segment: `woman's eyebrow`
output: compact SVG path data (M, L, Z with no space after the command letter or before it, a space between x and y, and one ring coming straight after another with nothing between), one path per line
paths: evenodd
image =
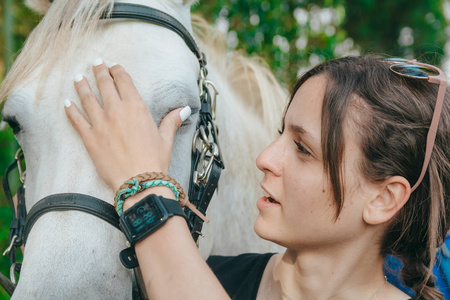
M304 136L306 136L307 139L310 140L316 144L316 145L319 144L317 140L307 131L302 127L303 126L293 124L289 124L288 127L290 130L295 132Z

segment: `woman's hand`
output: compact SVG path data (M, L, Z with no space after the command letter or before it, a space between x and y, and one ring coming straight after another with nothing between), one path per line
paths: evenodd
M67 100L66 112L71 122L80 135L100 175L113 190L117 190L122 183L129 178L144 172L158 171L168 173L174 136L181 123L190 115L190 108L178 109L168 114L162 121L158 129L146 105L138 93L129 75L119 64L109 68L100 62L93 67L97 83L103 102L103 108L93 94L85 78L80 75L76 80L75 86L89 120L84 117L73 103ZM184 219L180 217L173 217L161 228L136 244L135 248L148 294L151 299L229 299L227 294L201 256L194 242ZM130 198L124 204L130 204ZM149 191L143 191L140 195Z
M76 77L75 87L80 98L81 104L89 119L85 118L74 104L67 99L65 103L67 116L79 134L100 175L107 184L115 191L129 178L145 172L163 172L167 174L169 168L174 135L181 124L191 113L189 106L172 111L162 120L158 129L146 105L137 91L129 74L119 64L109 68L98 59L93 68L97 83L103 102L103 108L93 94L87 81L81 74Z

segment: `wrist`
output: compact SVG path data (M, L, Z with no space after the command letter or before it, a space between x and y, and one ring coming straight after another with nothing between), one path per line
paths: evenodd
M185 220L185 226L189 227L189 222L183 210L178 201L154 194L150 194L126 210L120 217L120 227L130 243L132 245L156 231L166 223L170 218L177 216L183 217Z

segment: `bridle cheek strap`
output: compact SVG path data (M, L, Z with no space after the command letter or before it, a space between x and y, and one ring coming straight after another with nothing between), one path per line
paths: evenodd
M114 206L99 199L88 195L75 193L63 193L59 194L55 194L47 196L36 203L31 209L27 215L24 232L24 245L26 242L29 234L35 222L43 215L49 212L60 211L79 211L87 213L99 218L107 222L120 230L119 223L119 218L115 210Z

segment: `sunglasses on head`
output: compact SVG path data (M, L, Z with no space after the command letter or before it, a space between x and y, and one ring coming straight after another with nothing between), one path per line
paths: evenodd
M446 92L447 78L445 74L438 68L434 66L418 62L415 60L409 60L398 58L387 58L382 60L390 64L390 70L396 74L409 78L422 79L428 80L429 83L439 84L437 98L431 123L428 131L425 155L424 161L420 176L410 191L412 192L417 188L423 179L427 170L433 149L441 113L444 101L444 97Z

